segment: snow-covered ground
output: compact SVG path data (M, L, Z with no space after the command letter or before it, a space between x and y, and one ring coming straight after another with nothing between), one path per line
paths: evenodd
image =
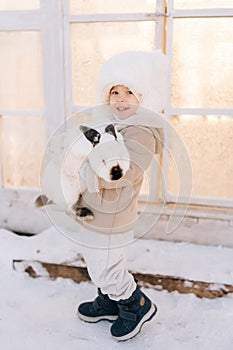
M9 231L0 229L0 345L3 350L74 350L120 349L139 350L146 349L169 350L196 350L200 348L204 350L233 350L233 294L213 300L207 299L200 299L191 294L169 293L165 291L157 291L150 289L142 289L158 306L157 316L149 323L145 324L140 335L126 342L117 342L111 338L109 331L111 324L107 322L102 322L95 324L88 324L78 319L75 315L76 305L85 300L90 300L95 297L96 293L95 287L89 281L77 284L70 280L59 278L54 281L47 278L33 279L26 274L12 270L12 259L25 259L40 260L50 262L74 262L82 250L80 246L63 236L52 227L37 236L29 237L18 236ZM204 246L182 243L176 243L148 240L137 240L128 247L128 260L130 269L136 271L174 275L198 280L233 284L233 249L229 248Z

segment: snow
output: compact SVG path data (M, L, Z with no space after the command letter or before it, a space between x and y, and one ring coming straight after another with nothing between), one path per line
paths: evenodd
M0 310L0 345L3 350L49 350L53 349L60 350L84 350L89 349L96 350L105 348L135 350L147 349L170 350L196 350L199 346L203 350L232 350L233 346L233 295L229 295L215 299L200 299L192 294L169 293L162 290L142 289L158 306L157 316L149 323L145 324L140 335L126 342L115 342L109 332L110 322L102 322L95 324L88 324L78 319L75 315L75 309L80 302L93 299L96 295L96 290L92 282L83 282L79 284L67 279L59 278L53 281L46 277L34 279L23 272L12 270L12 259L37 260L51 262L69 262L75 265L84 263L79 259L83 248L62 235L53 228L31 237L19 236L5 229L0 229L0 283L1 287ZM174 275L188 278L216 283L226 283L233 284L233 248L194 245L190 243L177 243L149 240L137 240L127 248L129 268L133 271Z

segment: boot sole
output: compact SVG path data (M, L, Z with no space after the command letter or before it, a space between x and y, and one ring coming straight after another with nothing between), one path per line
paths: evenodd
M151 320L155 315L157 311L157 308L155 304L151 304L151 308L149 310L144 316L139 323L135 328L134 330L127 334L122 336L118 337L112 335L113 339L120 341L125 341L130 339L134 337L140 332L143 325L145 323Z
M111 322L115 321L118 317L118 315L110 315L100 316L94 317L86 316L82 314L77 311L76 314L80 319L86 322L91 323L96 323L102 321L107 321Z

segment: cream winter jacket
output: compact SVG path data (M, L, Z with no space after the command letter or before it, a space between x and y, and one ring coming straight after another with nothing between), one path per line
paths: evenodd
M168 59L159 49L153 52L135 51L129 51L123 52L114 56L104 63L100 72L97 84L97 104L105 105L109 103L109 92L112 87L118 85L123 85L128 87L140 101L140 106L135 115L130 117L123 121L114 120L114 116L110 114L104 115L101 110L97 108L97 114L94 120L100 120L106 118L114 123L123 136L130 155L130 168L123 178L111 183L98 179L99 193L91 193L87 191L83 194L83 206L86 206L93 211L95 220L83 223L91 230L107 234L120 233L130 230L135 226L137 218L137 203L139 194L143 180L144 173L150 164L154 154L158 154L162 151L163 143L163 118L157 113L161 113L164 109L167 95L167 87Z
M91 209L94 215L94 220L85 222L84 221L83 225L93 231L107 234L122 233L134 228L137 218L137 207L138 197L141 187L143 181L144 173L150 164L153 156L162 152L163 142L162 117L152 113L140 108L138 113L122 122L115 120L114 115L109 115L108 119L115 124L117 128L122 134L129 152L130 158L130 168L123 178L113 182L108 183L98 178L99 193L93 193L85 191L82 198L83 202L82 205Z

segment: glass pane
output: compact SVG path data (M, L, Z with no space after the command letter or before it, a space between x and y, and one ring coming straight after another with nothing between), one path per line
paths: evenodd
M151 167L149 167L146 171L144 177L144 178L141 189L140 193L146 195L150 194L149 193L150 183L149 179L151 178Z
M155 12L156 6L156 0L126 0L128 1L122 0L117 0L119 1L113 0L88 0L90 1L82 0L70 0L70 9L71 13L115 13L134 13L143 12L141 13L150 12Z
M42 108L43 104L42 76L41 41L40 32L34 31L27 32L23 31L18 31L8 32L0 31L0 101L0 109L25 109Z
M232 108L233 104L232 95L233 97L233 44L232 40L233 26L233 18L213 18L209 19L182 19L174 21L173 61L172 64L172 105L176 107L193 107Z
M40 6L40 0L0 0L0 10L23 10L38 9Z
M187 0L174 0L174 7L178 9L194 9L213 8L232 8L233 6L233 0Z
M2 163L3 185L8 186L13 186L17 187L21 186L32 187L39 187L40 181L39 176L43 150L45 145L45 131L44 120L41 118L26 116L2 116L0 119L0 139L1 143L0 146Z
M193 196L205 196L216 197L233 198L233 158L232 154L233 146L233 117L221 116L172 116L171 122L186 145L191 160L193 173ZM168 190L173 193L178 194L179 176L176 171L174 162L170 158L168 177ZM176 146L171 138L170 144L176 150Z
M73 100L73 104L90 104L95 102L95 84L101 66L104 61L114 55L122 51L129 50L143 50L152 51L155 47L155 22L133 22L131 23L93 23L71 24L71 31L72 67L72 78ZM89 43L88 38L91 38L91 44Z
M149 196L153 198L157 198L159 196L161 184L162 168L162 154L153 157L152 161L150 165L144 174L144 179L142 185L141 191L140 192L141 194Z

